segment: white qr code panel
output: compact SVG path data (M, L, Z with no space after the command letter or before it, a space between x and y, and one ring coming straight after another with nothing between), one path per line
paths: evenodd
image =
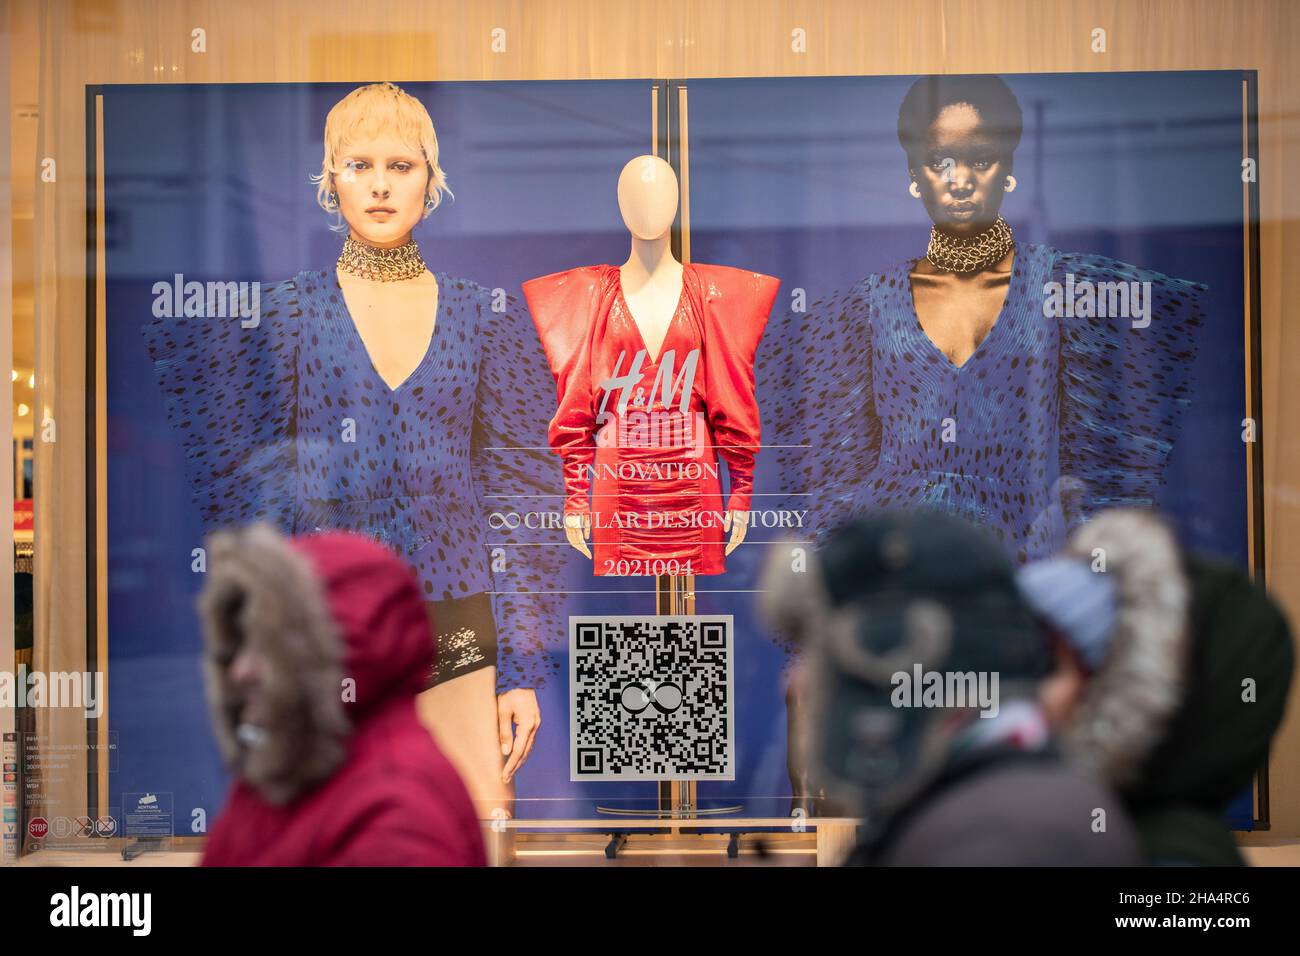
M734 721L732 647L733 618L728 615L711 616L570 616L570 734L571 780L734 780Z

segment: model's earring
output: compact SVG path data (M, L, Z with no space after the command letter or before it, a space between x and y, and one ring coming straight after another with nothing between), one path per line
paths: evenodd
M327 198L327 205L330 209L334 209L338 208L338 198L336 192L330 192Z
M1018 184L1016 178L1012 175L1007 175L1005 182L1005 192L1009 193L1014 191Z
M425 204L426 212L432 212L436 204L432 198L428 198Z
M908 188L908 191L911 196L916 199L920 199L921 197L919 186L916 180L912 180Z

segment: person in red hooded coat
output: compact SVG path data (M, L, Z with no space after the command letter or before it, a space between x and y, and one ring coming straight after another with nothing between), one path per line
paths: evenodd
M479 822L463 782L417 717L415 698L422 688L435 650L428 619L413 572L385 548L359 535L331 532L286 538L265 524L212 535L208 550L208 577L200 600L205 642L205 671L218 745L237 778L210 835L202 864L208 866L464 866L486 864Z

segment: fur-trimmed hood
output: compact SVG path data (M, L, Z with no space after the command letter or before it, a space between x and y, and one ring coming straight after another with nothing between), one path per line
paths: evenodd
M1267 760L1269 743L1284 715L1294 668L1294 646L1289 622L1280 607L1243 570L1223 562L1191 554L1184 561L1191 594L1187 677L1180 705L1160 743L1143 766L1139 781L1127 793L1132 803L1142 809L1174 802L1201 806L1211 811L1222 830L1222 810L1248 787L1254 774Z
M1106 657L1091 679L1063 737L1068 746L1118 788L1131 784L1154 747L1160 742L1182 699L1188 654L1187 617L1190 594L1178 544L1168 527L1152 513L1133 509L1118 509L1100 513L1072 535L1064 553L1086 563L1096 572L1109 574L1114 584L1117 604L1116 622Z
M1073 721L1068 740L1118 786L1139 830L1146 860L1162 864L1227 866L1244 863L1224 820L1228 804L1243 792L1267 757L1270 740L1282 720L1292 678L1294 650L1288 621L1278 606L1240 568L1193 554L1175 555L1170 535L1151 517L1130 513L1098 515L1071 543L1070 552L1086 560L1095 548L1104 549L1109 573L1119 573L1120 615L1109 658L1095 674Z
M283 804L333 775L343 763L351 730L390 702L408 700L423 688L434 654L433 637L413 573L398 558L374 542L358 535L330 532L287 539L265 524L213 534L208 544L208 578L200 600L206 647L204 668L216 737L222 754L232 769L272 804ZM241 694L228 671L246 641L266 664L262 699L266 714L257 727L240 727Z

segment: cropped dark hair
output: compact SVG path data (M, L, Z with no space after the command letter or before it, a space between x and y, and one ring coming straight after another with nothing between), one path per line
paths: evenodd
M911 86L900 105L897 130L899 141L911 165L916 155L923 149L929 128L942 110L954 104L968 104L975 109L984 124L1010 157L1019 144L1023 128L1022 110L1016 96L1000 77L993 75L932 75L920 78Z

